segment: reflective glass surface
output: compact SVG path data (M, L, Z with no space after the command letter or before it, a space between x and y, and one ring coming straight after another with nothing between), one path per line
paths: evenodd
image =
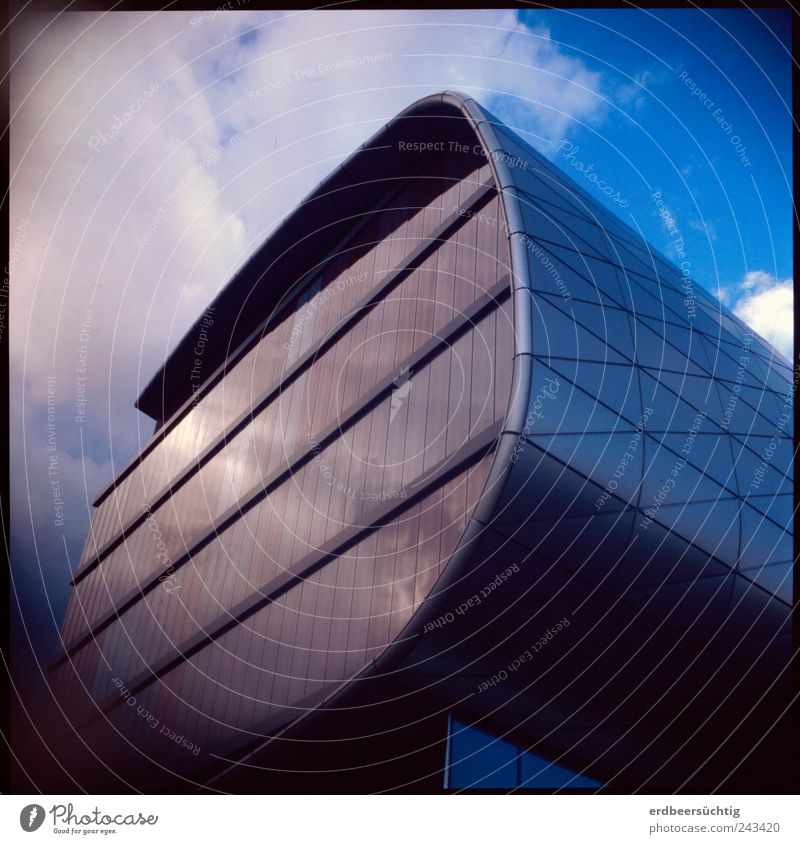
M356 316L339 340L312 358L308 366L189 479L172 483L172 495L76 586L64 628L65 639L74 640L116 607L112 623L76 652L74 661L80 680L91 688L94 705L105 706L113 723L157 754L171 755L125 707L114 707L114 677L130 681L164 658L181 651L198 631L224 621L236 606L359 525L372 531L312 573L296 578L267 605L147 686L154 707L204 748L247 740L249 729L295 716L307 699L360 670L398 636L437 579L462 534L491 466L491 454L435 486L419 503L404 508L403 499L427 471L446 471L449 459L507 411L513 349L511 302L491 303L478 320L463 322L462 312L509 273L498 199L491 199L477 216L465 217L449 238L437 241L431 254L368 311L360 306L366 294L489 176L484 168L433 192L424 179L413 180L397 201L398 213L377 215L360 237L370 248L345 248L342 259L298 301L297 309L252 348L100 507L105 526L86 546L110 534L162 484L191 463L198 451L176 452L173 443L194 425L209 433L193 440L199 450L279 380L284 372L347 315ZM461 319L461 328L409 376L403 368L418 349ZM302 458L287 477L245 513L238 505L296 458ZM119 604L159 571L168 572L161 583L123 609ZM388 393L361 411L365 396L394 372ZM376 530L372 519L395 503L401 512ZM232 519L217 531L212 526L226 511ZM316 435L332 429L330 442L319 446ZM112 520L104 516L135 491ZM168 565L189 553L190 559L170 572ZM75 717L86 718L92 710L85 701ZM156 464L166 468L142 484Z

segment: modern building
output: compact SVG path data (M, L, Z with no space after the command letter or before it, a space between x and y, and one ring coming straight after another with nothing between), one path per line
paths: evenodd
M792 369L785 359L640 236L473 100L448 92L420 100L391 121L320 184L247 262L192 327L138 398L137 407L156 421L152 439L99 495L50 676L55 698L72 726L62 738L61 764L75 783L93 790L346 791L570 788L633 791L792 791L798 786L790 723L792 634Z

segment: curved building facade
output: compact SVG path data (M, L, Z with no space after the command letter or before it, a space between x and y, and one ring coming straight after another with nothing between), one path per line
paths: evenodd
M73 781L94 790L345 791L546 788L675 790L793 788L783 769L789 726L792 581L792 372L788 362L638 235L472 100L450 92L420 100L390 122L310 194L211 303L140 396L137 406L156 420L155 435L99 496L50 675L55 700L72 727L65 767Z

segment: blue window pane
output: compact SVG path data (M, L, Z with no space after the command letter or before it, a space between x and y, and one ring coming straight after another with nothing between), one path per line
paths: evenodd
M604 785L597 780L579 774L533 753L524 751L519 745L495 737L451 716L449 731L449 746L448 775L445 787L452 789L497 789L530 788L553 789L559 788L574 789L600 788Z
M449 787L454 789L469 788L514 788L517 784L517 748L510 743L496 738L454 719L451 723L450 752Z
M521 759L521 786L525 788L597 788L602 785L599 781L575 773L530 752L524 752Z

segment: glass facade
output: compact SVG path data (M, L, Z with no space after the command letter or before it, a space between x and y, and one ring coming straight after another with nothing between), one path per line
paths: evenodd
M360 380L356 376L360 355L350 358L350 343L363 343L366 335L373 339L362 351L385 368L392 368L393 357L409 353L413 342L424 342L426 333L444 325L479 295L480 285L490 281L485 273L475 276L476 262L496 252L489 243L477 243L477 219L465 218L465 230L443 244L374 310L366 311L365 302L391 271L403 266L404 258L432 234L436 227L489 178L487 166L458 178L455 166L441 174L439 164L429 178L422 173L394 198L390 207L372 213L354 243L331 258L297 297L294 310L264 327L264 336L209 389L198 395L180 419L170 420L168 435L154 447L146 447L131 471L100 500L80 567L91 561L134 517L214 443L219 450L223 431L277 389L296 360L329 339L339 323L353 312L361 317L358 325L315 362L312 376L293 374L300 384L271 404L271 414L263 424L295 439L280 440L278 450L291 455L294 445L308 437L336 412L335 402L357 398ZM332 374L346 366L349 373L340 387L344 395L330 394L311 419L308 397L320 382L330 386ZM396 331L378 347L383 320ZM436 297L431 301L423 297L417 313L418 291ZM296 429L297 423L305 423L306 430ZM456 278L471 281L456 284Z
M166 424L98 504L63 628L64 650L53 676L72 720L84 725L89 737L111 727L150 759L174 769L198 769L222 749L244 745L304 712L322 694L361 670L395 640L427 595L461 537L491 465L492 430L505 415L510 388L513 335L506 246L499 228L479 227L475 210L498 217L502 213L487 162L434 156L379 209L364 209L362 225L335 255L318 257L291 303L269 320L248 349L234 351L220 378L194 396L190 407ZM165 740L144 712L192 742L197 753Z
M381 677L378 715L354 717L347 727L379 739L417 712L459 712L433 731L444 752L429 776L450 788L593 788L651 781L668 790L689 779L693 755L723 745L767 679L783 681L791 643L792 467L790 364L676 267L473 101L446 94L421 101L382 130L348 165L367 184L387 168L401 173L378 205L362 202L356 180L346 201L317 188L317 220L304 203L288 221L300 236L330 216L351 214L352 230L335 249L305 255L295 277L267 278L285 292L281 304L196 392L187 373L185 401L99 497L51 672L52 684L82 739L98 747L109 734L122 739L111 760L135 770L144 758L160 769L207 782L209 767L246 752L256 771L269 771L273 736L306 741L308 715L366 707L368 678ZM399 150L423 125L430 135L460 142L405 159ZM709 783L750 754L740 740L703 775ZM716 726L695 738L710 707ZM551 762L530 749L547 746Z

